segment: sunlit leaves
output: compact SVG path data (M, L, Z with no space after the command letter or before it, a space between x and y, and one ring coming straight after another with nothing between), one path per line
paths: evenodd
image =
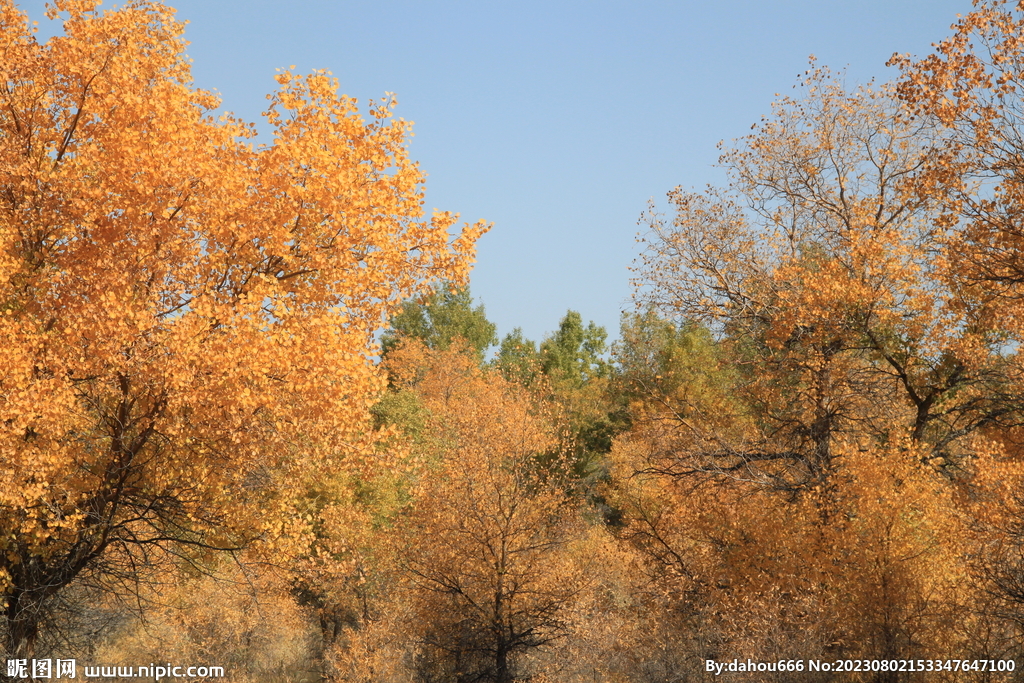
M466 226L454 235L455 215L423 216L423 175L405 151L410 124L392 117L393 96L371 106L368 121L327 73L282 74L267 111L273 142L259 145L252 126L230 116L213 118L217 97L192 87L180 24L167 6L143 0L102 12L92 2L64 0L52 10L64 17L64 33L40 45L13 3L0 6L0 183L0 407L0 518L8 532L0 541L0 563L12 648L30 652L37 605L86 570L146 565L152 556L137 549L183 543L213 549L300 532L289 509L287 482L313 467L329 469L369 451L368 409L383 385L371 363L374 333L401 302L436 277L463 283L484 224Z

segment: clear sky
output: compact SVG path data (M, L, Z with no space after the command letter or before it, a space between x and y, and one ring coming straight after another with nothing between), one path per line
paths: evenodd
M742 136L769 109L775 94L790 91L813 53L821 64L847 69L850 84L895 77L883 64L894 52L927 53L931 43L946 37L957 14L971 11L970 0L680 0L676 1L488 0L171 0L180 18L190 22L186 32L196 85L220 92L225 108L252 122L260 119L276 69L295 65L299 72L327 68L340 80L342 91L364 102L392 91L398 95L397 115L415 122L411 153L427 173L427 207L460 212L466 221L491 220L495 227L481 240L471 288L503 335L518 325L535 341L554 328L568 308L616 333L620 311L631 306L628 268L637 255L637 221L650 199L661 200L674 186L698 187L724 179L716 164L718 142ZM19 1L47 34L42 0Z

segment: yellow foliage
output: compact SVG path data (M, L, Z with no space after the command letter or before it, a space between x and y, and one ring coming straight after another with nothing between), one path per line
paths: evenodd
M66 13L65 34L37 44L26 17L10 1L0 4L0 310L0 588L14 652L30 653L38 604L84 571L111 563L123 566L139 542L192 544L208 549L239 547L256 538L301 534L305 525L291 514L286 483L309 468L328 468L367 451L367 410L383 386L371 362L373 333L403 299L420 291L433 277L463 283L484 223L464 227L452 241L453 214L423 215L423 174L405 152L409 123L392 117L393 97L372 105L368 122L327 73L283 74L267 108L274 143L256 146L254 127L230 116L213 119L217 98L192 86L180 24L165 5L144 0L100 12L93 1L59 0L52 11Z

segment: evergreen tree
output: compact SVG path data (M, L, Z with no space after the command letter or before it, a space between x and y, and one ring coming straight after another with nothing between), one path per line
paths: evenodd
M482 362L488 348L497 344L496 326L487 319L483 304L475 306L468 286L460 288L449 285L441 285L422 301L410 300L404 302L399 313L391 319L391 328L381 337L382 355L386 355L397 346L402 338L413 338L421 340L430 348L436 350L446 350L456 338L463 338L476 354L478 362Z

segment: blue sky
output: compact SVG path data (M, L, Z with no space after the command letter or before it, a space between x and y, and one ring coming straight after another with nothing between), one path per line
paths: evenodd
M481 240L471 288L503 335L518 325L533 340L554 329L568 308L616 333L620 311L631 306L628 268L637 255L637 220L651 198L659 200L675 186L699 187L724 180L716 164L718 142L742 136L769 109L775 94L789 92L813 53L821 64L846 69L850 83L894 78L884 63L894 52L927 53L932 43L945 37L957 14L971 11L969 0L603 1L476 1L177 0L178 17L190 22L186 32L196 85L220 92L225 108L248 120L259 121L277 68L328 69L340 80L342 91L364 102L390 91L398 94L397 116L416 122L410 152L427 173L427 207L460 212L466 221L491 220L495 228ZM18 3L47 31L41 0Z

